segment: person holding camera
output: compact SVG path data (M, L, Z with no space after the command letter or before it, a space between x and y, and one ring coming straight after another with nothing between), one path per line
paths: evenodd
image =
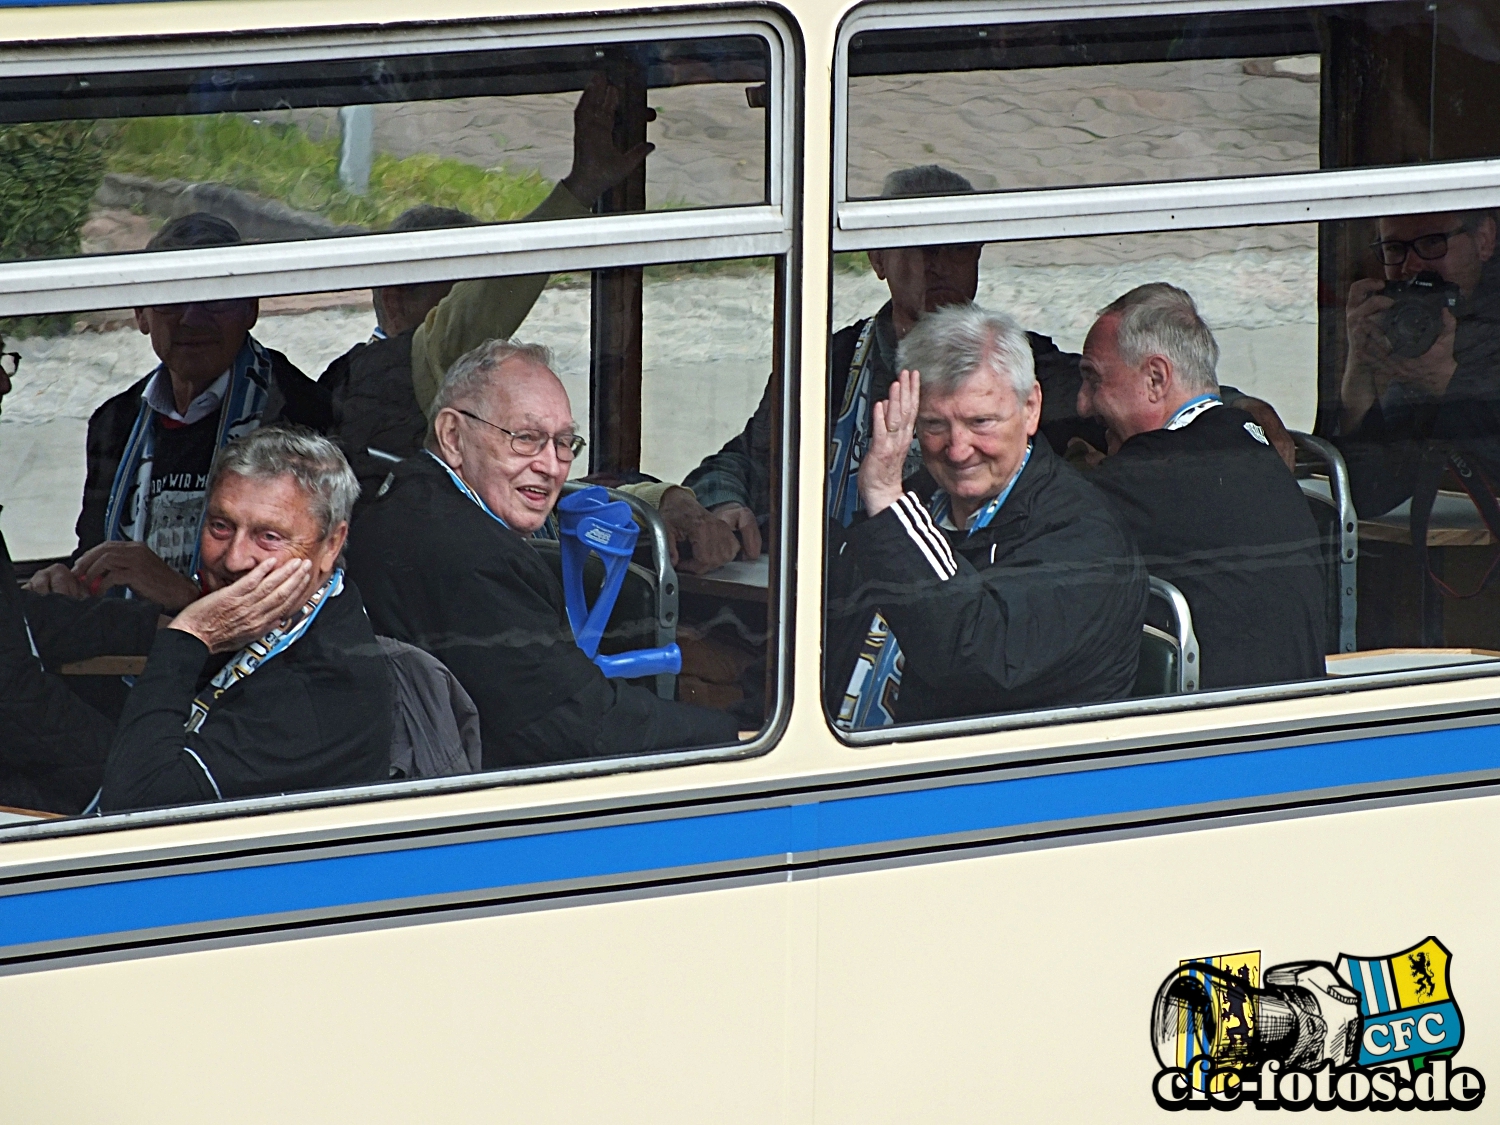
M1471 212L1389 216L1379 220L1378 236L1372 246L1382 266L1383 277L1357 280L1349 289L1346 318L1348 353L1342 380L1339 443L1349 464L1356 508L1365 518L1384 514L1415 494L1419 474L1435 488L1444 459L1427 456L1434 443L1468 452L1492 481L1500 481L1500 275L1495 266L1496 220L1488 210ZM1436 471L1421 472L1427 461Z

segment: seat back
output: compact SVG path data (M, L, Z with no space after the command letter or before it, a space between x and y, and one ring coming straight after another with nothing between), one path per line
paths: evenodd
M1327 480L1304 477L1299 482L1318 528L1325 580L1328 634L1334 652L1347 653L1356 651L1358 530L1347 467L1341 454L1331 443L1308 434L1293 432L1291 436L1306 460L1323 467Z
M1151 613L1165 628L1149 623L1144 624L1136 683L1132 695L1138 697L1198 691L1201 674L1198 644L1193 629L1191 612L1185 597L1174 585L1162 579L1150 577Z

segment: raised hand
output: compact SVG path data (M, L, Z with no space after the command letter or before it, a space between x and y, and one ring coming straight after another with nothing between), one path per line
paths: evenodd
M231 652L264 635L274 626L286 620L310 595L309 584L312 568L311 560L266 558L236 581L195 601L179 614L168 627L195 635L214 653Z
M603 72L595 75L583 92L574 112L574 153L572 169L562 183L579 202L588 207L606 190L622 181L643 163L655 146L648 141L622 152L614 142L614 123L620 96L620 89L610 84ZM646 109L646 120L655 120L655 111Z
M859 492L866 512L873 517L884 510L902 496L903 472L913 438L920 399L920 372L903 369L896 383L892 383L887 401L874 403L870 446L861 462L858 474Z

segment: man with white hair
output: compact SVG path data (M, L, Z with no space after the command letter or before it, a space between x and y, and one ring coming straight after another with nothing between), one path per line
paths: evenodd
M904 336L898 359L902 371L887 400L874 403L870 446L857 472L862 511L835 552L827 682L842 730L1110 700L1126 696L1134 685L1147 595L1147 574L1121 522L1101 496L1036 436L1043 402L1027 336L1009 317L965 303L930 312ZM920 445L924 472L902 479L913 434Z
M1208 689L1322 677L1327 623L1318 532L1302 492L1249 414L1222 403L1215 375L1219 348L1189 294L1163 282L1134 288L1104 309L1085 340L1078 410L1104 421L1110 454L1089 478L1113 500L1142 550L1149 572L1176 585L1188 600L1200 649L1199 684Z
M578 435L567 395L544 347L493 340L462 356L450 369L434 400L426 451L398 465L356 524L349 551L350 571L359 581L379 633L421 647L442 661L470 694L479 711L485 769L735 741L736 725L727 714L660 699L645 689L607 678L572 640L561 585L528 539L547 521L584 439Z
M199 579L204 592L160 631L127 701L105 767L99 806L106 812L382 781L388 776L392 705L390 677L357 591L339 564L359 483L336 444L309 431L266 426L224 446L210 475L200 545Z

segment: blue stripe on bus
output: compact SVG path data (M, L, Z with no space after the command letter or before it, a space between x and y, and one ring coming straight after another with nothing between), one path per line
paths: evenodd
M814 859L820 850L912 847L926 838L1017 829L1060 821L1170 812L1175 808L1500 770L1500 740L1494 727L1411 734L1189 758L815 801L798 805L734 811L511 837L163 876L0 896L0 947L113 936L166 927L209 926L302 911L368 909L433 896L509 891L535 884L654 875L678 869L768 859L783 863L788 852Z

